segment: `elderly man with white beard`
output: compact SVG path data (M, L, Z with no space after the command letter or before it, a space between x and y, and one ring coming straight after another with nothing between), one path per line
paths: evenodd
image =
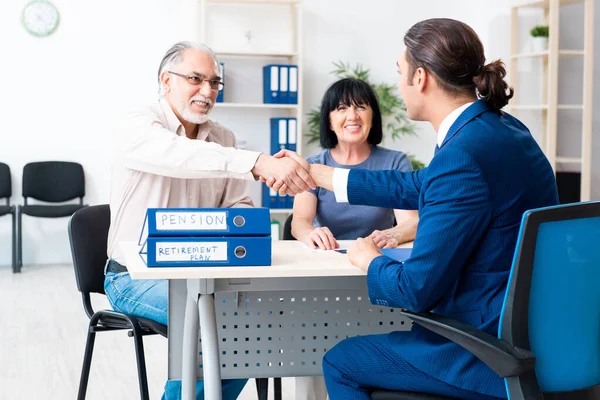
M204 45L180 41L170 48L163 58L158 71L160 94L159 101L127 116L121 125L114 141L115 153L112 168L110 201L111 219L107 252L108 258L105 275L105 291L113 309L129 314L150 319L167 326L168 306L168 285L166 280L132 280L128 274L124 256L116 244L122 241L138 241L147 208L210 207L253 207L248 190L248 180L264 177L280 178L288 184L288 194L295 194L315 187L307 171L309 165L289 158L278 159L261 153L236 149L235 135L228 129L209 119L209 114L223 85L218 62L212 50ZM223 380L223 399L236 399L247 380ZM180 399L181 381L167 381L163 400ZM197 381L197 399L204 399L202 381Z

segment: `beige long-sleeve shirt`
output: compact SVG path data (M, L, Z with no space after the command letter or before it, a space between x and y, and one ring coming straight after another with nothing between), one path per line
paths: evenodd
M253 203L249 196L249 180L254 180L251 171L260 153L236 149L235 135L222 125L210 120L200 126L195 141L186 137L184 128L166 101L162 100L127 116L119 128L115 140L115 152L112 164L110 200L111 218L107 251L108 256L125 266L125 260L117 245L121 241L138 241L147 208L176 207L252 207Z

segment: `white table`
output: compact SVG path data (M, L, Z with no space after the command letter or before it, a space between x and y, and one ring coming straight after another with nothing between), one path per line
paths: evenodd
M399 315L385 315L385 323L380 321L383 314L394 310L368 304L366 292L366 273L350 264L346 255L335 252L315 252L298 241L273 241L272 265L261 267L216 267L148 268L138 253L139 248L136 242L123 242L119 244L125 256L127 267L132 279L169 279L169 379L177 378L180 372L182 383L182 400L195 399L195 382L198 371L198 323L200 328L203 379L205 383L205 395L207 399L221 400L221 367L228 367L220 362L220 351L214 295L222 292L230 295L218 299L217 308L225 310L234 303L237 311L241 302L249 302L249 293L259 293L259 297L253 298L251 303L258 307L274 298L266 290L287 291L292 294L286 301L290 313L278 312L289 321L295 321L294 310L304 310L309 318L313 318L327 328L324 338L317 342L317 335L312 336L320 350L325 346L329 348L344 338L349 331L356 332L350 335L376 333L410 329L410 322ZM289 376L296 371L300 376L317 374L314 360L308 365L296 363L290 357L288 364L279 363L279 368L266 372L266 376ZM257 361L256 365L248 365L227 369L229 377L258 377L265 368L272 367L272 362L266 363L262 366ZM272 340L272 324L262 326L260 321L266 321L267 316L258 311L251 319L259 329L271 328L262 340ZM333 290L350 290L355 295L340 299ZM317 315L316 308L319 302L327 304L331 311L324 310L325 315ZM291 324L291 330L300 335L306 324ZM236 342L245 335L240 328L232 339ZM302 293L309 293L312 297L316 289L323 295L307 299ZM348 316L353 309L360 314L362 308L364 314ZM303 357L298 351L293 356L297 360ZM317 345L307 344L316 353ZM222 320L230 318L224 310ZM375 313L378 319L378 323L372 323ZM346 299L352 307L342 304ZM279 341L286 340L280 333ZM183 335L181 348L178 340ZM279 306L277 297L273 305ZM221 326L224 330L226 326L224 321ZM221 342L224 349L228 344ZM183 316L181 308L186 308ZM301 339L296 336L296 344ZM240 354L235 359L243 359Z

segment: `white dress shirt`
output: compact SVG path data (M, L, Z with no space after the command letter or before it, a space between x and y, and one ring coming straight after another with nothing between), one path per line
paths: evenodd
M333 172L332 183L336 200L338 202L348 202L347 189L347 185L350 169L335 168ZM459 107L448 114L440 124L437 134L437 143L440 148L450 128L458 118L473 102L469 102Z
M111 168L111 185L110 196L111 222L108 239L107 255L123 265L125 260L117 245L120 241L138 241L147 208L178 207L253 207L249 192L248 181L254 179L251 171L260 153L235 149L235 135L222 125L210 120L200 125L195 141L186 137L184 128L167 102L163 99L158 103L152 104L137 112L129 114L121 125L114 140L115 152Z

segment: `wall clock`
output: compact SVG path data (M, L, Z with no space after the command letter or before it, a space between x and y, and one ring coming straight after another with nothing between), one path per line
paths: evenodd
M25 28L32 35L39 37L44 37L53 33L57 28L59 21L59 13L57 8L51 3L45 0L33 0L24 7L22 15L22 21Z

